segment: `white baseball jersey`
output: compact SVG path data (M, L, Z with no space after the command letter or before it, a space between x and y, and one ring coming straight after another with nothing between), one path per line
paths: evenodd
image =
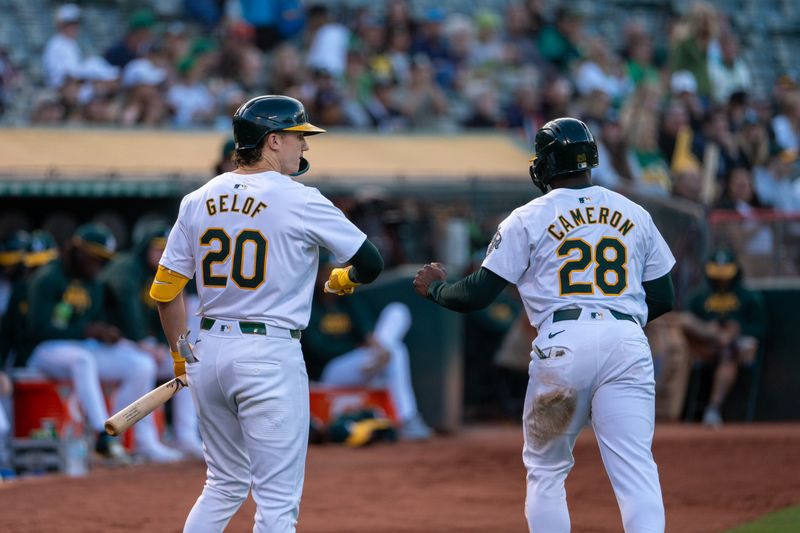
M367 237L316 189L305 186L278 172L270 171L256 174L223 173L184 198L160 264L190 279L195 272L200 303L198 314L218 319L258 321L285 329L305 329L309 319L314 283L318 271L319 247L327 248L338 262L346 262L355 254Z
M517 286L532 325L540 328L543 321L559 309L582 307L603 308L632 315L643 326L647 320L647 310L642 282L652 280L667 274L675 263L674 258L647 211L623 196L598 185L580 189L558 188L514 210L500 225L487 251L483 266Z

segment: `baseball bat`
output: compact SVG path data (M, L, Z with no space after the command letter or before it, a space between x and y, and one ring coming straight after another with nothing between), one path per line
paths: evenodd
M105 431L112 436L117 436L128 429L137 422L174 396L180 389L187 386L186 376L184 374L169 381L144 395L127 406L106 420L105 425Z

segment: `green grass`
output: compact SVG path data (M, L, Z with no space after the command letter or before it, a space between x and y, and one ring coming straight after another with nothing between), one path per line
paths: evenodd
M800 506L797 506L784 509L760 518L753 522L729 530L724 533L797 533L800 529Z

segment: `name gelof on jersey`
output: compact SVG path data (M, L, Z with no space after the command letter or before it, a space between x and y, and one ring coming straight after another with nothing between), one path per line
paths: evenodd
M209 198L206 202L207 213L212 216L218 213L234 212L249 216L253 218L268 206L263 201L257 201L252 197L248 195L244 201L240 201L238 194L228 195L230 194L222 194L215 198Z
M559 241L565 238L568 233L575 228L587 224L602 224L610 226L618 230L624 237L635 225L632 221L617 210L612 210L603 206L582 206L573 210L569 210L567 215L559 215L555 221L549 225L547 229L549 234L554 238Z

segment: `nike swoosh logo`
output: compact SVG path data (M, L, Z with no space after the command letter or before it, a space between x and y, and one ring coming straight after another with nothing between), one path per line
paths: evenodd
M550 333L548 336L549 339L551 339L555 336L559 334L564 332L566 330L561 330L561 331L553 333Z
M171 285L171 283L169 282L157 280L155 280L154 279L153 284L158 285Z

